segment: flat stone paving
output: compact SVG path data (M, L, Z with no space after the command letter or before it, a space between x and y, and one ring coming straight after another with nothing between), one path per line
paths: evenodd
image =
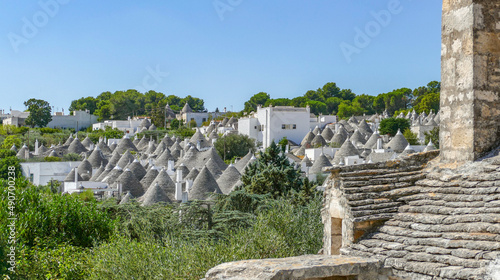
M331 276L361 276L356 279L370 279L362 276L367 275L376 276L371 279L379 279L377 276L382 264L376 259L346 256L305 255L303 256L275 259L249 260L240 261L225 263L217 266L209 270L206 274L205 280L226 279L237 280L244 280L257 279L261 280L302 279L335 279Z

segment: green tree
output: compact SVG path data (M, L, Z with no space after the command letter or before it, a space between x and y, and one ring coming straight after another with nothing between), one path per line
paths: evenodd
M403 131L410 128L410 121L406 119L400 118L386 118L380 122L379 129L380 134L383 135L387 134L391 136L397 135L396 134L398 130Z
M205 111L204 102L202 99L193 97L190 95L188 95L188 96L180 100L181 103L183 107L185 103L188 103L191 108L194 112L200 112Z
M434 93L430 93L423 96L420 101L415 107L415 108L418 113L425 112L429 114L432 109L435 112L439 111L440 105L440 94L441 93L438 92Z
M330 82L328 83L327 83L322 87L321 92L324 100L327 100L328 98L335 97L341 97L340 90L340 88L335 84L337 83Z
M180 121L176 119L173 119L170 124L170 128L176 130L174 129L178 129L180 125Z
M237 157L241 157L245 156L249 150L255 151L255 140L250 138L246 135L234 134L230 134L220 138L215 142L214 146L218 154L225 160L232 160Z
M418 145L420 144L419 141L417 134L412 132L408 127L405 131L404 129L403 135L406 139L410 145Z
M344 100L346 100L353 101L356 96L356 94L351 91L353 90L348 89L344 89L339 92L339 95L341 96L338 96Z
M28 125L33 128L36 126L41 127L45 127L52 120L50 104L46 101L32 98L27 101L23 104L29 109L27 109L30 113L25 122Z
M342 99L338 97L331 97L326 100L327 110L329 114L333 114L333 115L337 114L339 105L343 102L343 99Z
M257 105L264 105L270 98L269 94L268 94L264 92L260 92L251 97L249 101L245 102L245 104L244 111L247 112L256 111L257 109Z
M98 100L96 98L92 97L88 96L90 97L81 98L77 100L73 100L69 108L70 112L72 112L78 110L83 110L81 111L89 110L90 114L94 114L94 113L97 109Z
M290 106L291 102L291 100L287 98L280 98L278 99L271 99L267 100L265 104L264 103L264 107L267 107L271 105L274 106Z
M8 173L10 172L14 172L16 178L18 178L22 177L21 172L21 166L19 160L15 155L15 153L9 150L0 150L0 155L3 155L0 158L0 178L5 180L9 177L13 177Z
M310 112L316 115L323 114L328 114L327 105L324 103L319 101L311 100L306 103L310 106Z
M363 95L359 95L353 100L353 104L356 103L357 105L363 109L364 113L369 114L374 114L375 112L375 110L373 106L375 98L376 97L364 94Z
M439 149L440 145L439 140L439 127L435 127L433 130L424 133L425 137L425 145L427 145L428 144L431 139L432 141L432 142L437 149Z
M291 106L298 107L306 107L307 103L309 100L309 99L303 96L298 97L294 98L293 98L290 103Z
M310 90L305 93L304 97L308 98L309 100L316 101L324 103L325 101L325 99L323 95L320 91Z
M18 135L9 135L11 136L7 136L6 138L3 142L1 146L2 149L9 149L14 145L19 149L21 148L22 142Z
M363 107L362 109L358 103L350 102L349 100L345 100L339 105L338 109L337 116L344 119L348 118L352 116L362 115L364 112Z
M247 167L241 178L242 184L242 189L251 194L269 194L274 198L299 196L312 197L314 187L311 185L307 179L302 179L299 171L295 169L281 149L274 141L264 152L260 152L258 159Z

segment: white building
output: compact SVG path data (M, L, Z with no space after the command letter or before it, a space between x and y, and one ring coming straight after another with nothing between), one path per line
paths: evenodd
M93 124L93 130L97 130L101 129L105 131L106 127L110 127L113 129L118 129L124 132L128 135L131 136L135 135L143 120L144 119L131 119L129 116L128 120L107 120L103 122Z
M94 115L89 113L88 111L83 111L77 110L73 111L71 115L64 115L63 113L59 112L52 116L52 120L48 123L47 127L54 128L61 128L63 129L72 128L78 131L83 128L87 128L98 122L97 121L98 117Z
M26 118L29 116L29 112L23 112L16 110L10 110L10 114L4 114L4 112L2 112L2 123L5 125L24 126Z
M33 184L38 185L46 185L52 180L63 181L73 168L80 166L81 161L75 162L31 162L21 163L22 175L30 180Z
M238 131L240 134L247 135L261 143L264 148L269 147L272 142L278 142L284 137L296 143L300 143L302 139L310 130L310 107L301 108L285 106L269 107L263 108L258 105L257 111L254 115L247 118L241 118L238 122Z

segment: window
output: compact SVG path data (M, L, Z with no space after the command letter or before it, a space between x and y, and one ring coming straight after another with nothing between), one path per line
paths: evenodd
M203 117L202 122L206 122L206 118L204 118Z
M282 129L288 129L288 130L292 129L296 129L296 124L282 124Z

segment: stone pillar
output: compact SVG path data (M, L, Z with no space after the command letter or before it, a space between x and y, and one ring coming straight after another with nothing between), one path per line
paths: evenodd
M500 144L500 0L443 0L442 34L442 74L440 138L441 158L443 162L459 162L476 160Z

